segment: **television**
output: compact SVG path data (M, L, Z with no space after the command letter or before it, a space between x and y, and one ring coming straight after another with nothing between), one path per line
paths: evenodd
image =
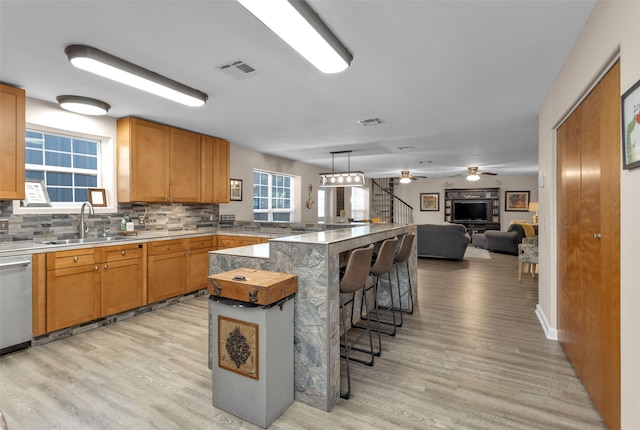
M476 200L472 201L453 201L452 222L488 222L490 215L490 204L486 201L481 201Z

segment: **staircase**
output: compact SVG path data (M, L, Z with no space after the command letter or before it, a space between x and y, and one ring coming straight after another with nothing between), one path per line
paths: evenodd
M379 218L384 222L400 224L409 224L413 223L413 207L408 204L401 199L394 195L394 190L395 182L394 178L379 178L375 179L371 179L372 185L371 191L370 214L370 218Z

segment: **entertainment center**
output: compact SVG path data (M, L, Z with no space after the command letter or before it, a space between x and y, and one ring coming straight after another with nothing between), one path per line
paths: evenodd
M456 223L464 225L471 234L488 230L500 230L500 192L499 188L480 188L476 189L445 189L445 206L444 217L446 222Z

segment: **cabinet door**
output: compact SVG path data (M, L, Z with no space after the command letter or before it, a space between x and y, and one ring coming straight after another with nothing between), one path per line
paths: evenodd
M208 254L211 249L194 249L189 251L188 268L188 282L186 291L189 292L207 288L207 280L209 272L209 254Z
M172 128L170 128L170 201L174 202L199 202L201 193L200 188L201 167L200 140L200 135L188 131Z
M98 264L53 270L47 271L47 325L47 332L53 331L96 319L100 317L100 273Z
M0 151L1 155L0 160L0 199L20 200L25 198L25 93L22 89L0 84Z
M144 305L144 298L143 293L144 279L143 263L142 258L134 258L130 259L102 263L101 282L101 316L106 316L138 307Z
M148 256L148 303L152 303L158 301L183 294L186 289L186 251L179 251L181 252Z
M169 148L169 127L134 118L123 118L118 121L118 137L117 141L118 151L118 200L122 202L134 201L151 202L164 202L169 200L169 185L170 181L169 162L170 153Z
M230 142L208 136L202 136L201 139L202 148L201 152L202 156L202 186L201 201L209 203L228 203L230 200L230 189L229 185L230 177L229 171L230 155Z

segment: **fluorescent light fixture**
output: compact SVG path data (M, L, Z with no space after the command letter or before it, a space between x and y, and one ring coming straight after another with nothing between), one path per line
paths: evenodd
M305 1L299 0L238 0L238 2L294 49L323 73L339 73L348 68L353 58L349 52L316 13Z
M350 166L350 153L353 151L348 150L344 151L331 152L332 158L332 172L320 173L319 178L319 185L323 187L344 187L365 186L365 180L364 173L360 171L351 171ZM348 171L344 172L333 172L335 154L341 154L346 152L348 155Z
M63 95L56 98L59 104L64 109L76 113L88 115L106 115L111 107L110 105L99 100L81 96L67 95Z
M191 107L196 107L204 105L208 98L206 94L176 81L92 47L81 45L70 45L64 50L70 62L76 67L119 82Z
M480 176L476 174L469 174L471 175L467 175L466 180L469 181L474 182L479 180L480 178Z

